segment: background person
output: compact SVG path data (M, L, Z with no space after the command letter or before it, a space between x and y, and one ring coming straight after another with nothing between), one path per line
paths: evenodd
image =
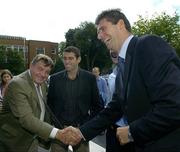
M118 68L117 70L118 56L118 54L111 51L110 52L110 56L113 63L113 66L112 73L110 73L107 80L109 93L108 96L108 102L106 103L106 107L111 100L112 102L112 98L115 90L115 81L117 73Z
M2 69L1 76L0 91L0 112L2 112L3 108L3 99L7 86L9 82L13 77L12 73L9 71L11 70L5 69L3 71Z
M95 76L91 73L80 68L79 69L79 64L81 60L80 50L76 47L72 46L69 46L63 50L63 61L65 70L59 72L52 75L51 74L48 95L48 104L59 121L61 121L64 127L71 126L78 127L83 124L91 118L95 116L102 108L99 99L99 94L96 82ZM52 152L67 152L69 147L70 143L65 144L61 142L56 142L52 144L51 149ZM88 141L84 141L77 145L72 147L74 152L89 152L89 145ZM55 127L58 124L54 123Z
M7 69L3 69L5 70L2 70L1 74L1 78L0 91L0 101L2 101L5 93L5 91L9 82L13 77L12 73Z
M105 107L106 104L108 99L108 88L106 80L101 76L100 75L100 71L99 67L95 67L92 69L92 73L95 75L98 88L100 96L100 100L103 107Z

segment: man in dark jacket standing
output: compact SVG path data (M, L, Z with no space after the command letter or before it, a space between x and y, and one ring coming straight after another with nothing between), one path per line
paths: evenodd
M77 47L70 46L65 48L63 54L63 59L65 70L59 72L55 74L50 77L50 82L48 96L48 104L58 119L65 126L63 127L70 126L78 127L83 124L91 118L95 116L102 108L99 98L99 94L96 82L95 76L89 72L79 68L79 64L81 60L80 51ZM53 152L59 151L64 152L68 152L68 144L66 145L61 142L52 144L51 151ZM84 152L89 152L89 145L87 141L83 141L78 145L73 147L73 151Z
M160 37L153 35L147 35L140 37L133 36L131 32L131 27L125 15L118 9L113 9L104 11L97 17L96 21L98 38L104 42L109 50L113 50L114 52L118 52L120 58L124 59L123 87L122 94L117 92L113 98L113 101L109 103L106 109L99 113L97 117L80 127L80 130L74 129L74 132L79 133L81 132L83 136L87 141L93 138L104 129L121 117L125 118L127 122L126 126L121 126L117 128L117 136L121 145L124 145L130 142L134 142L136 152L180 152L180 143L179 145L180 138L180 61L173 48ZM77 143L78 139L75 141L69 141L74 144Z

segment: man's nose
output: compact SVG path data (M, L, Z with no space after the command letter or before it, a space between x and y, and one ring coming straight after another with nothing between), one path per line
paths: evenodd
M104 42L105 36L106 35L102 32L99 32L97 36L97 38L103 42Z
M47 75L47 73L45 72L41 72L41 75L44 77L48 76Z
M102 34L101 33L103 32L99 32L97 36L97 37L100 41L102 38Z

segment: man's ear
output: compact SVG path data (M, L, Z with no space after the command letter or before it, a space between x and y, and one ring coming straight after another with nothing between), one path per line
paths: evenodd
M125 27L124 21L121 19L120 19L117 24L118 24L118 27L122 29L123 28Z
M81 61L81 57L78 57L78 63L82 62Z

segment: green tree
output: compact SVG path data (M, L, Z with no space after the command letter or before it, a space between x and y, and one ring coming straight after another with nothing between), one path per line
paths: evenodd
M96 29L95 24L94 24L90 22L82 22L78 28L67 30L69 31L65 34L66 42L66 46L73 45L81 49L81 55L82 59L80 65L83 68L89 70L91 70L93 66L99 66L102 71L106 71L107 69L111 67L111 63L112 63L109 56L109 52L103 43L98 40L97 37L97 33Z
M59 53L60 58L62 58L63 53L62 55L64 49L65 49L67 45L66 42L62 41L62 43L61 41L58 47L59 49L58 55Z
M63 41L59 43L58 49L59 51L58 52L58 56L59 54L58 58L56 58L55 66L54 67L51 71L51 74L58 72L64 69L63 58L62 59L63 55L62 57L63 53L62 55L63 52L61 52L65 49L66 45L66 42Z
M81 60L80 66L85 69L90 70L91 70L93 66L99 66L101 70L106 71L110 68L112 63L109 56L109 52L104 44L97 39L97 33L96 29L95 24L94 24L90 22L84 22L80 24L80 26L74 29L69 29L67 33L65 34L66 42L62 42L60 45L60 59L62 56L62 51L66 46L73 45L79 47L81 50L82 62ZM139 20L132 25L132 30L134 34L140 36L146 34L154 34L158 35L164 39L172 45L176 50L179 55L180 55L180 30L179 17L176 13L172 16L169 15L164 12L163 11L160 15L158 14L154 14L150 19L147 17L143 18L142 16L139 16Z
M132 30L134 34L140 36L140 35L149 34L154 34L158 35L168 42L168 43L176 49L177 54L179 54L180 56L180 30L179 17L180 17L176 12L175 14L171 16L167 14L164 12L160 13L162 14L155 14L151 17L153 18L148 19L148 17L143 18L142 16L139 16L139 20L133 24L135 25L132 26Z
M25 69L25 64L22 54L19 52L14 50L10 50L6 51L6 47L4 46L0 46L0 68L3 69L8 69L15 75L16 75L24 71Z
M54 68L51 70L51 74L58 72L64 69L64 65L62 59L63 58L59 56L56 61Z
M8 51L7 54L8 69L10 69L14 74L18 74L24 71L25 69L25 64L22 54L19 53L19 52L11 50L12 51Z
M6 51L5 53L6 47L4 46L0 46L0 69L4 69L4 67L6 63Z

